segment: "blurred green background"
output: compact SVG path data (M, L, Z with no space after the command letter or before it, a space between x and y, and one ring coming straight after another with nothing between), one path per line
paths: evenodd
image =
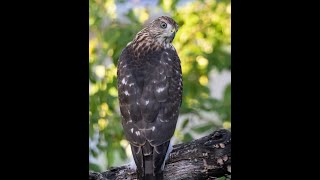
M89 122L89 150L90 170L97 171L102 171L112 166L124 165L130 161L131 155L129 144L125 139L120 121L116 75L116 65L121 51L134 37L137 32L143 28L144 24L161 15L170 15L179 25L179 30L173 42L181 60L183 76L183 101L174 138L174 144L192 140L206 135L219 128L231 128L231 43L231 0L165 0L154 1L138 0L89 0Z

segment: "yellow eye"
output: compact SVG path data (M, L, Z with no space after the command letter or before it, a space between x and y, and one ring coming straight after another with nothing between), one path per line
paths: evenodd
M161 22L160 27L164 29L168 26L167 25L165 22Z

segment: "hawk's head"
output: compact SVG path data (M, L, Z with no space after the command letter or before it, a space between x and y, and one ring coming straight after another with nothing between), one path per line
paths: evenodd
M136 57L138 57L148 53L148 52L157 50L162 47L166 48L173 47L171 44L174 38L176 33L178 30L178 26L176 22L171 18L166 16L161 16L154 20L150 23L143 29L139 32L137 34L132 42L128 43L127 47L128 46L133 49L134 55Z
M176 22L171 18L166 16L162 16L154 20L149 24L145 30L149 32L149 35L162 44L163 43L171 43L173 40L177 31L178 31L178 26Z

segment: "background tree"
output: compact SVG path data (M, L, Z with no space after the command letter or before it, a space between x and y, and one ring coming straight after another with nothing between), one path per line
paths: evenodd
M212 83L219 74L231 71L231 59L230 55L231 47L231 0L203 0L199 1L191 0L164 0L149 2L141 1L89 0L89 101L89 142L90 170L101 171L111 166L118 166L128 162L131 153L129 143L125 140L121 126L116 81L116 65L121 51L133 38L146 22L160 15L166 14L176 20L180 27L173 43L181 59L184 85L182 107L174 138L174 143L186 142L208 134L219 128L231 128L231 84L225 86L222 97L214 96L215 88Z

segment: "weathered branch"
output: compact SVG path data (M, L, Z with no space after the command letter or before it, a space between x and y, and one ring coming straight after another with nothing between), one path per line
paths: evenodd
M213 179L231 174L231 132L224 129L220 129L207 136L190 142L174 145L165 166L164 173L164 180L192 180ZM89 172L89 180L132 180L136 179L136 174L134 170L129 168L129 166L113 167L111 169L101 173L93 172Z

